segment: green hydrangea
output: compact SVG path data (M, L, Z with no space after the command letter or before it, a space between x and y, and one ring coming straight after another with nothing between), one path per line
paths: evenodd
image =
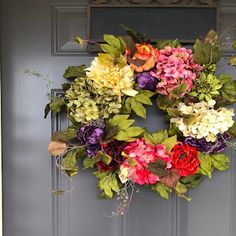
M212 68L209 68L200 74L200 77L195 80L193 88L191 92L190 91L190 96L198 98L201 101L207 101L207 102L211 100L215 97L219 95L220 95L219 91L222 86L222 85L215 75L214 74L216 67L213 66Z
M112 89L102 88L92 81L85 78L77 78L71 85L70 89L66 90L65 96L68 101L67 106L69 118L78 122L86 123L92 120L96 120L100 118L109 118L111 114L119 113L121 106L121 98L113 93Z

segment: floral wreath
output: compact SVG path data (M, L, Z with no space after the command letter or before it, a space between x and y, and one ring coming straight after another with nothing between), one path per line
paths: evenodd
M45 108L46 116L49 111L56 113L66 109L71 125L64 130L55 132L47 150L57 158L57 166L70 178L78 173L78 160L83 159L83 169L94 169L93 175L98 178L97 186L101 192L101 196L105 198L112 198L116 193L120 202L114 214L122 214L129 205L133 194L138 185L143 185L160 194L162 198L169 199L169 192L174 192L180 197L191 200L187 193L188 189L197 187L206 176L211 178L213 170L226 171L229 167L229 159L223 152L227 146L236 146L229 140L236 136L236 128L233 118L235 110L225 107L236 102L236 83L231 76L226 74L216 75L217 63L221 58L220 52L219 39L215 31L211 30L204 39L197 39L192 50L181 46L178 40L160 41L154 45L143 35L125 26L127 36L104 35L105 42L95 46L99 52L90 65L70 66L65 72L64 77L72 82L61 85L65 94L53 98ZM146 106L151 106L155 98L157 106L167 114L168 130L159 130L150 134L147 129L134 125L136 116L146 118ZM92 42L85 41L78 37L77 41L81 44L86 43L91 46ZM64 190L57 190L54 194L63 194ZM231 57L231 64L235 65L235 57ZM236 49L235 41L232 48Z

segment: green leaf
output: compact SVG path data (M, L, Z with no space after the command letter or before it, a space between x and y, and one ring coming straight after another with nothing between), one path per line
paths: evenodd
M234 122L233 126L229 128L228 132L231 136L235 137L236 135L236 123Z
M145 143L146 142L151 145L155 145L155 140L153 136L147 132L144 134Z
M221 81L220 82L222 85L226 83L231 81L232 80L232 76L229 74L222 74L218 76L217 79Z
M220 90L220 93L222 97L231 103L232 103L236 102L236 81L232 79L233 78L229 75L221 75L223 76L219 77L220 81L223 85Z
M56 113L60 112L61 109L64 104L65 106L64 98L62 97L56 97L58 96L54 97L52 101L49 105L49 107L51 111Z
M62 142L63 143L67 143L68 141L68 140L64 132L62 131L58 131L54 132L54 133L51 138L51 141Z
M236 49L236 41L235 39L232 43L232 47L235 51Z
M155 163L149 163L147 169L151 172L160 177L162 177L166 175L167 175L167 171L158 163L154 162Z
M135 137L139 136L145 132L145 130L143 128L134 126L135 127L131 127L127 128L127 131L126 131L131 137Z
M193 175L181 178L180 182L184 184L187 188L195 188L201 183L204 178L205 177L199 174L194 174L196 175Z
M185 195L185 192L186 194L188 190L186 186L180 182L178 182L176 186L175 191L177 195L178 196L183 198L187 200L187 201L191 201L192 198Z
M179 103L179 100L177 99L173 99L169 98L166 96L159 95L156 100L157 104L157 106L161 109L165 111L168 110L166 109L170 107L174 107L176 106L174 105Z
M116 57L119 57L121 52L120 53L119 49L116 48L107 44L100 44L102 49L104 52L112 55Z
M116 176L118 175L114 174L111 176L110 184L111 188L114 192L118 192L120 190L117 178Z
M193 57L194 61L201 65L206 64L217 64L219 61L221 57L220 48L218 44L214 45L212 45L208 42L204 42L198 39L197 39L193 47L194 48L194 52Z
M59 196L64 195L65 191L63 190L53 190L52 193L57 196Z
M118 126L120 129L125 130L129 128L135 121L134 119L129 119L127 120L122 120L118 125Z
M227 156L223 153L215 153L217 154L212 154L209 156L213 159L211 159L213 167L221 171L224 171L229 169L229 160L228 156Z
M173 191L168 187L163 184L159 183L155 185L152 185L151 187L153 191L154 189L154 191L159 193L161 197L162 197L167 200L169 199L169 193Z
M67 139L70 140L75 139L77 136L78 127L72 126L71 126L67 128L63 131Z
M116 140L123 141L128 141L128 142L133 140L131 136L128 136L130 135L125 132L126 131L120 130L116 136L115 137Z
M120 188L119 187L117 177L117 175L115 174L110 173L110 174L105 176L101 178L98 184L99 188L103 191L106 196L106 197L111 198L113 197L113 191L116 192L118 192Z
M120 129L116 126L111 126L108 124L106 124L105 130L103 138L103 141L111 141L117 134L119 130Z
M61 165L62 165L63 169L68 170L74 170L76 167L77 162L76 155L76 151L71 151L69 152L63 157Z
M130 50L131 54L131 57L135 54L136 50L135 42L131 36L127 35L126 36L122 36L122 40L125 42L126 46L126 48Z
M109 45L114 47L120 50L121 48L121 44L119 39L113 35L104 34L103 38L105 42L107 42Z
M111 163L112 159L113 158L104 152L100 151L97 153L97 156L101 161L107 165L109 165Z
M176 124L175 123L171 123L170 121L169 131L168 132L169 136L180 135L181 135L181 133L178 128Z
M230 63L232 66L236 66L236 56L232 56L230 59Z
M44 113L44 119L46 119L48 114L49 114L50 110L51 110L50 107L50 103L49 103L45 106Z
M64 92L66 92L71 86L72 85L68 83L64 83L61 85Z
M167 107L167 111L168 115L172 118L179 117L181 116L181 113L178 109L170 107L168 109Z
M78 77L84 77L86 76L86 72L85 71L86 67L83 63L83 65L75 66L69 66L66 70L63 76L66 79L72 80Z
M72 177L78 174L78 167L74 167L76 168L69 170L65 170L65 171L67 174L68 175L71 177Z
M85 158L87 155L87 153L85 147L79 147L81 148L77 148L76 151L76 157L77 159L81 158Z
M131 107L134 112L139 116L143 118L146 118L146 110L142 104L138 102L133 99L131 101Z
M134 89L138 90L139 94L141 94L145 96L150 98L156 94L157 93L152 92L149 90L144 90L137 88Z
M123 121L128 119L129 117L129 115L116 115L112 117L109 121L109 123L113 126L117 126Z
M176 40L161 40L157 42L156 46L158 49L162 49L167 46L172 46L170 47L177 48L179 45L180 47L180 44L178 40L179 39L174 39Z
M212 170L213 172L211 157L207 154L205 154L198 152L198 156L200 163L200 167L198 172L209 177L210 178L211 178Z
M168 138L161 143L162 145L166 146L167 152L170 153L172 149L175 145L177 142L177 136L175 135L173 136Z
M132 37L135 42L143 43L144 42L147 40L146 35L142 34L127 26L122 24L119 25L126 31L128 35Z
M77 36L75 39L75 42L79 43L81 48L84 46L84 41L81 37Z
M188 90L188 87L186 83L184 83L180 84L177 88L173 89L170 93L170 95L176 98L177 96L177 98L181 96L183 94Z
M93 174L94 176L100 179L104 178L105 177L111 173L111 171L95 171Z
M83 161L83 167L84 169L93 168L96 163L100 161L99 157L86 157Z
M143 104L150 105L152 105L152 103L149 97L143 94L138 94L133 98L138 102L139 102Z
M152 135L155 141L155 144L160 144L165 140L168 138L168 132L165 130L160 130L158 131L153 133Z

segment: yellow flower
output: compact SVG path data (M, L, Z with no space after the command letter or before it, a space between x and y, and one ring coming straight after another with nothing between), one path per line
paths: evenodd
M123 63L115 64L114 61L110 60L104 60L104 54L100 54L98 58L97 56L92 62L91 65L92 66L87 69L87 73L86 74L88 79L89 79L96 82L99 86L112 89L115 95L120 96L124 94L130 96L135 96L138 92L135 90L133 88L135 82L134 79L134 72L132 68L128 65Z

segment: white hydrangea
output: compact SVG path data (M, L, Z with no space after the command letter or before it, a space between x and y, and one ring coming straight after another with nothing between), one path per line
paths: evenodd
M171 122L176 124L179 129L185 137L190 136L197 139L205 138L207 142L215 142L217 139L217 134L222 134L228 130L234 123L233 116L235 115L233 109L227 109L223 107L216 110L214 109L215 101L211 99L208 103L204 101L198 103L186 105L183 103L179 103L178 110L182 113L182 117L172 118Z

